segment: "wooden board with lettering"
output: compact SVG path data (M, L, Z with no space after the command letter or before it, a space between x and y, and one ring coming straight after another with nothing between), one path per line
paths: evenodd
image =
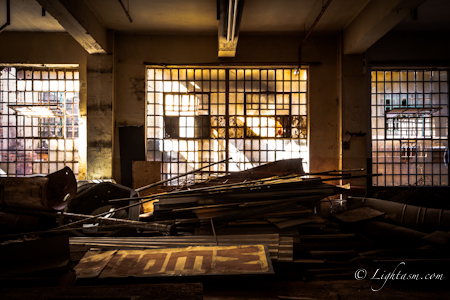
M236 246L214 246L210 247L204 246L181 248L137 250L119 250L115 252L97 254L92 250L87 253L75 268L78 278L92 278L95 273L100 278L137 277L183 276L220 275L273 274L272 264L268 252L267 245L238 245Z

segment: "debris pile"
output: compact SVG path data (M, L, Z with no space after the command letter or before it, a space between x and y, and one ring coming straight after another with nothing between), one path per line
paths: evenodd
M266 269L267 261L275 265L266 270L300 274L306 278L340 277L353 278L356 270L362 267L375 269L382 266L392 267L397 262L407 260L414 267L433 266L436 272L448 266L447 254L450 226L450 210L428 208L381 200L354 196L356 190L325 183L347 178L374 176L348 174L359 170L339 170L305 175L299 160L278 162L188 187L142 196L139 192L169 181L165 180L135 190L110 181L96 182L76 182L70 169L66 168L48 176L31 179L23 178L0 182L3 188L0 218L1 241L5 246L13 241L40 239L65 234L72 253L72 260L63 262L68 266L75 266L89 249L93 249L83 262L82 272L88 273L89 259L106 251L113 265L120 265L126 255L129 265L142 266L144 257L149 264L151 257L158 257L162 267L173 262L175 273L171 271L167 275L219 274L221 268L208 271L202 268L208 264L210 253L203 257L203 265L195 259L209 247L218 262L227 261L226 254L238 259L245 251L245 259L256 268ZM6 264L1 273L7 277L12 266ZM136 271L124 273L119 276L138 276ZM14 190L21 187L20 202ZM184 269L178 260L181 256L185 262ZM232 270L227 269L228 274L241 274ZM28 185L19 184L20 179L26 181ZM200 247L197 252L190 247Z

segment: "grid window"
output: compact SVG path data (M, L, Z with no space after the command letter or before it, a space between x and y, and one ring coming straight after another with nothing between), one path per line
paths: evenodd
M3 176L22 176L36 174L49 174L68 166L78 175L78 147L79 125L79 73L77 69L61 68L36 68L0 67L0 149L1 153L0 166Z
M236 172L278 160L293 158L303 158L305 170L308 164L307 135L307 70L303 69L298 72L293 69L231 68L171 68L167 69L147 68L147 160L152 161L162 161L162 179L170 178L228 158L233 158L227 162L212 166L200 175L193 175L187 179L193 181L203 180L210 176L222 175L231 172ZM172 184L182 184L173 180Z
M372 153L373 171L384 175L372 179L374 186L448 186L448 101L448 70L380 70L371 72L371 112L372 134Z

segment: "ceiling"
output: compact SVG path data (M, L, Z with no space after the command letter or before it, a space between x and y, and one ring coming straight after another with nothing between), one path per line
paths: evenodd
M125 7L129 12L132 22L130 22L119 0L96 0L94 1L85 1L90 8L106 28L118 31L140 33L163 33L176 34L181 33L204 34L217 34L217 0L121 0ZM240 31L248 33L264 33L268 32L300 34L311 26L321 10L325 0L246 0ZM11 23L4 31L42 31L51 32L66 30L49 14L42 15L42 6L35 0L11 0ZM325 32L334 31L344 28L369 0L334 0L328 8L327 12L315 28L316 32ZM0 20L6 20L6 10L0 9ZM0 7L5 9L7 0L0 0Z
M372 35L372 43L385 34L386 30L380 31L379 27L389 24L387 31L410 32L423 32L450 31L450 0L342 0L277 0L240 0L242 6L237 18L240 23L236 32L236 44L238 34L305 34L311 27L321 12L323 7L329 4L314 29L313 34L331 33L341 31L349 36L349 44L364 43L368 35ZM110 30L133 33L170 34L194 34L217 35L219 30L219 45L220 43L220 22L218 22L218 3L222 1L226 6L229 0L53 0L10 0L10 25L6 26L5 31L62 32L67 31L77 39L71 27L73 22L78 22L78 31L90 32L93 40L101 46L102 40L92 33L100 30ZM6 20L6 4L8 0L0 0L0 27ZM348 53L363 51L367 45L360 45ZM367 26L365 37L358 37L359 32ZM415 14L411 18L411 11L418 6ZM230 43L229 39L223 43ZM402 9L404 14L399 13Z

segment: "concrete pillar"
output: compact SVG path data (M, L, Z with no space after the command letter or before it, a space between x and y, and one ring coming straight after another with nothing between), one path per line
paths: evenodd
M113 147L113 65L113 55L89 55L87 59L87 141L87 179L100 179L113 178L112 173Z
M341 75L342 115L342 132L341 149L342 169L367 168L367 143L370 132L368 126L368 120L371 120L368 116L369 103L367 103L367 93L366 76L363 63L364 59L362 54L354 55L342 55L341 60ZM366 186L366 178L354 179L343 183L349 182L353 185L360 186ZM351 139L345 143L346 136Z

